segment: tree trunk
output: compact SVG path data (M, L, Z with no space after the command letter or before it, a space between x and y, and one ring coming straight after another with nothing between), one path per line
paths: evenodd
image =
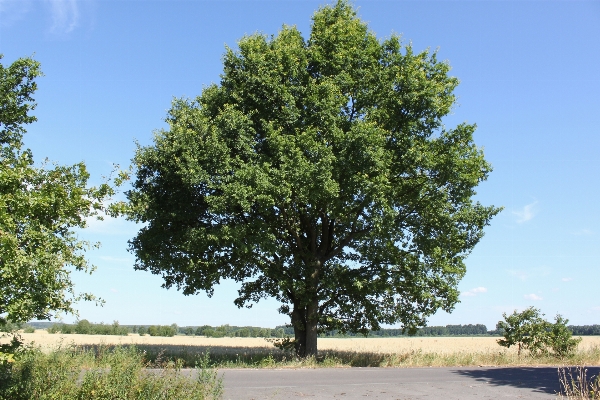
M317 341L318 333L317 329L318 325L318 300L314 300L307 308L294 308L291 315L292 325L294 329L295 341L295 346L296 356L299 358L304 358L312 356L317 357Z
M292 312L291 319L292 325L294 329L295 341L295 349L296 357L301 358L306 358L306 324L304 316L302 311L295 306Z
M294 327L296 356L299 358L314 357L318 357L317 348L319 309L319 303L317 293L319 279L320 269L322 265L320 261L315 261L310 268L311 274L309 278L309 284L312 290L307 291L306 295L309 299L308 304L294 303L294 308L291 315L292 325Z
M307 307L306 330L306 357L312 356L316 358L317 356L317 341L318 333L317 329L318 321L318 300L314 299Z

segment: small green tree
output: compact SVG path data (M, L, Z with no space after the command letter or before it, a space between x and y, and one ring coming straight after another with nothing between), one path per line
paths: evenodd
M89 265L83 254L91 244L77 239L74 229L86 227L86 220L102 210L102 202L114 192L106 183L97 188L87 186L89 175L83 162L70 166L51 165L35 166L31 150L23 148L22 137L26 131L24 126L37 120L29 112L35 108L33 94L37 87L34 79L42 75L39 63L29 58L20 58L5 68L0 62L0 326L9 321L17 323L37 319L48 319L57 312L76 313L73 306L78 299L93 300L94 296L86 293L76 294L70 276L72 270L92 272L93 266Z
M582 339L581 337L575 338L572 337L572 331L568 328L567 324L569 320L563 318L560 314L555 317L555 322L550 328L548 345L556 356L563 357L572 354Z
M520 313L515 310L512 314L508 316L503 312L504 321L499 321L497 325L497 329L503 332L504 339L500 339L497 341L499 345L509 348L514 345L518 346L518 355L521 355L522 350L528 350L534 354L543 351L546 346L549 327L549 323L543 319L540 310L533 307L530 307Z
M521 355L522 350L528 350L532 355L547 354L551 350L556 356L563 357L569 355L574 351L582 338L572 338L572 333L567 326L568 320L559 315L555 316L555 323L553 324L545 320L540 310L534 307L530 307L520 313L515 310L512 314L508 316L503 312L504 321L499 321L496 328L503 333L504 338L497 341L499 345L509 348L514 345L518 346L518 355Z
M211 327L207 325L205 325L197 328L195 332L195 335L198 336L206 335L205 330L211 329Z
M92 325L88 320L84 319L79 321L78 321L75 327L75 332L78 334L91 334L92 332Z

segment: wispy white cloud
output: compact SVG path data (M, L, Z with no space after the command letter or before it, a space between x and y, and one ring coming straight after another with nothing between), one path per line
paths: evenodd
M590 229L582 229L577 231L571 232L572 235L581 236L585 236L594 235L595 232Z
M478 288L474 288L468 291L462 292L461 293L462 296L472 297L477 295L478 294L487 292L487 288L483 287L476 287Z
M51 31L55 33L71 33L78 25L80 16L78 4L77 0L46 0L50 3L51 9L52 22Z
M109 290L113 293L118 293L118 290L114 288L112 288Z
M523 296L525 299L535 301L539 301L543 300L543 298L535 294L527 294Z
M523 281L525 281L531 278L548 276L552 274L552 268L545 266L536 267L520 270L516 270L512 269L506 270L509 275L517 278Z
M0 0L0 26L5 27L9 27L13 25L19 21L24 19L26 15L29 11L31 7L31 0Z
M508 270L506 271L510 274L509 275L519 278L521 280L527 280L527 279L530 275L527 271L521 270Z
M568 282L573 280L573 279L569 277L566 277L561 279L563 282Z
M529 221L534 218L537 213L537 201L534 202L526 205L521 209L516 211L511 212L517 216L517 223L523 223Z

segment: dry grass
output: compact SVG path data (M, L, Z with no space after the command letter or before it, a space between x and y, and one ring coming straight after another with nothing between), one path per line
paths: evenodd
M596 376L588 377L588 369L584 366L578 366L574 368L559 368L558 374L561 386L561 393L559 393L559 399L578 400L591 400L600 399L600 376Z
M444 354L449 354L459 352L492 352L496 353L502 349L497 343L497 337L401 337L399 338L347 338L343 339L333 338L325 338L319 339L318 345L320 350L354 351L363 352L390 353L412 351L434 352ZM581 349L600 346L600 336L588 336L583 338L582 342L579 347ZM509 349L507 352L512 353L514 349ZM514 352L516 355L516 348Z
M25 342L32 342L43 349L52 349L60 344L65 345L72 344L88 348L103 345L133 345L145 352L149 360L153 361L158 357L181 359L186 366L193 366L200 356L209 351L213 363L219 367L305 367L328 366L332 367L369 366L411 367L416 366L460 366L541 365L600 365L600 337L584 337L576 354L566 359L559 359L551 356L533 358L525 356L517 357L516 350L502 348L496 343L497 337L449 337L437 338L427 337L407 338L321 338L318 343L319 349L319 360L305 360L301 362L294 359L291 354L278 350L262 338L213 338L182 336L168 337L153 337L134 334L127 336L74 335L49 334L44 331L37 331L31 334L21 334Z
M46 330L36 330L36 333L20 333L26 343L33 343L44 348L52 348L59 344L94 345L104 344L109 345L147 345L188 346L197 346L213 348L221 347L266 348L272 348L271 344L267 342L262 338L209 338L197 336L184 336L164 337L140 336L137 334L129 334L128 336L106 335L54 334L47 333ZM8 340L0 339L0 343Z

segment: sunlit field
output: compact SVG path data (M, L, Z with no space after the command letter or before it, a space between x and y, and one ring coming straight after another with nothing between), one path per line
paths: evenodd
M322 338L318 339L318 346L320 351L344 351L386 353L404 352L415 351L441 353L468 352L497 352L506 350L496 343L497 337L410 337L388 338ZM274 349L273 345L263 338L210 338L199 336L182 336L164 337L140 336L136 334L130 334L126 336L104 335L57 334L50 334L43 330L36 330L36 333L20 333L26 343L33 343L44 348L51 348L61 345L73 344L78 345L128 345L132 344L140 345L196 346L210 348L223 348ZM579 346L579 350L585 350L600 346L600 336L582 336L582 341ZM512 352L513 348L506 351Z
M84 335L74 334L49 334L44 330L39 330L34 333L21 333L23 340L47 351L55 349L75 346L83 349L133 345L145 353L148 362L168 359L181 361L184 366L193 367L198 359L209 353L212 364L220 368L275 367L311 367L326 366L331 367L366 366L393 367L443 366L558 365L600 365L600 336L584 336L575 354L566 358L547 356L530 357L526 354L518 356L516 348L507 349L498 345L495 337L411 337L389 338L322 338L318 340L319 354L316 360L296 360L292 353L276 349L272 343L262 338L209 338L196 336L153 337L134 334L125 336Z

